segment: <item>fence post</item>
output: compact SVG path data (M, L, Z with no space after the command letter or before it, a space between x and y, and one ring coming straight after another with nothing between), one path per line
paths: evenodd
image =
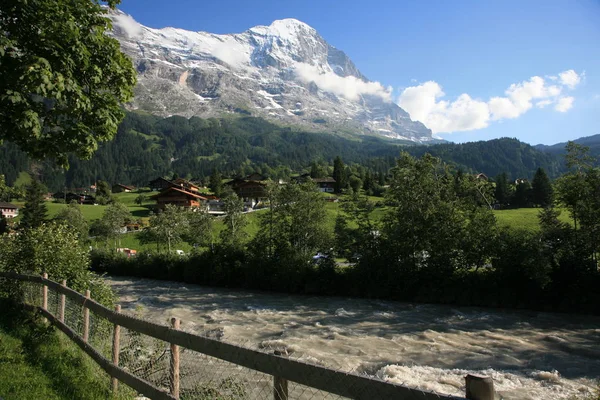
M120 326L115 323L113 333L113 340L112 357L113 365L118 366L119 364L120 340ZM113 395L117 395L118 385L118 380L113 377L112 380L112 387ZM121 305L116 305L115 310L116 313L120 313L121 309Z
M287 379L282 378L278 376L274 376L273 379L274 390L273 391L274 396L274 400L288 400L288 383ZM275 350L274 353L277 356L282 356L283 354L281 351Z
M180 378L180 355L179 346L175 344L170 344L171 352L171 361L170 366L171 370L170 391L171 395L179 400ZM178 330L180 327L180 319L173 317L171 320L171 325L172 329Z
M88 343L89 333L89 311L84 302L83 307L84 307L83 312L83 338L84 342ZM86 291L85 295L86 299L90 299L91 295L90 290L86 290Z
M59 318L60 322L64 323L65 317L65 315L66 297L64 293L61 293L60 298L60 303ZM62 280L61 285L66 288L66 280Z
M48 286L44 284L42 287L42 308L47 311L48 307ZM43 278L44 279L48 279L48 274L44 272L42 276Z
M470 400L494 400L495 394L493 383L493 379L490 377L475 375L468 374L465 378L466 386L466 398Z

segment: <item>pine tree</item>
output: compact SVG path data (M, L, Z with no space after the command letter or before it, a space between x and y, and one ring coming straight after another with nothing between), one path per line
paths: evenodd
M534 204L546 207L552 204L553 200L553 189L550 181L548 177L543 168L538 168L533 179L532 184L532 200Z
M345 167L343 162L339 156L334 159L333 179L335 180L334 189L335 193L339 193L347 187L347 179L346 174Z
M215 169L209 179L209 187L214 194L215 196L220 197L222 193L223 187L222 181L222 177L219 171L220 170Z
M496 187L495 190L495 195L497 202L503 205L507 205L510 199L510 192L507 174L504 172L500 174L495 178Z
M43 184L40 183L38 179L34 177L26 189L25 200L25 204L22 213L21 226L26 229L36 228L40 226L45 222L47 215L47 207L44 198L47 191Z

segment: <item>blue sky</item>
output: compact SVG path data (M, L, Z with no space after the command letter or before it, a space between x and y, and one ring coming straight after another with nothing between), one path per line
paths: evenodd
M296 18L314 27L329 43L346 52L367 78L393 88L392 98L443 138L459 142L490 139L504 136L515 137L532 144L550 144L600 133L600 0L442 1L399 1L375 0L367 1L263 1L123 0L120 8L142 24L155 28L170 26L196 31L201 30L216 33L238 33L256 25L268 25L275 19Z

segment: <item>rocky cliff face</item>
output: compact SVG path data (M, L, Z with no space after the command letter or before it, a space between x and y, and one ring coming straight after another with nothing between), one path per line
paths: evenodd
M231 113L261 116L268 119L286 123L307 125L323 130L345 129L361 133L383 135L388 137L423 142L432 140L432 132L419 122L412 121L407 113L391 101L391 93L378 83L367 80L344 52L331 46L311 27L297 20L289 19L275 21L269 26L258 26L239 34L218 35L204 32L192 32L174 28L152 29L138 23L130 16L116 10L109 14L113 22L113 34L121 43L123 51L132 58L139 74L135 99L131 106L162 116L173 115L211 117Z

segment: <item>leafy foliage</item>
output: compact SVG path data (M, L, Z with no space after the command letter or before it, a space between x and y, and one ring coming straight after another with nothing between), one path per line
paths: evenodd
M67 207L63 209L55 216L54 220L61 222L73 230L77 235L78 239L82 242L87 241L88 237L89 229L89 225L82 212L81 211L81 207L75 202L71 202Z
M60 282L62 279L66 279L70 287L80 292L90 289L94 294L94 299L109 305L114 301L114 295L108 286L96 275L91 272L88 267L90 262L88 250L81 246L76 232L66 225L59 223L49 223L26 230L20 234L9 237L5 235L0 239L0 270L41 275L44 271L48 273L50 279Z
M83 158L89 158L96 149L98 143L112 138L123 115L119 105L130 100L135 82L135 73L131 62L120 50L118 41L105 34L111 25L97 0L9 0L4 3L0 13L0 70L0 138L9 140L35 158L42 159L48 157L55 158L60 165L68 166L67 155L72 152ZM110 1L113 8L118 1Z

